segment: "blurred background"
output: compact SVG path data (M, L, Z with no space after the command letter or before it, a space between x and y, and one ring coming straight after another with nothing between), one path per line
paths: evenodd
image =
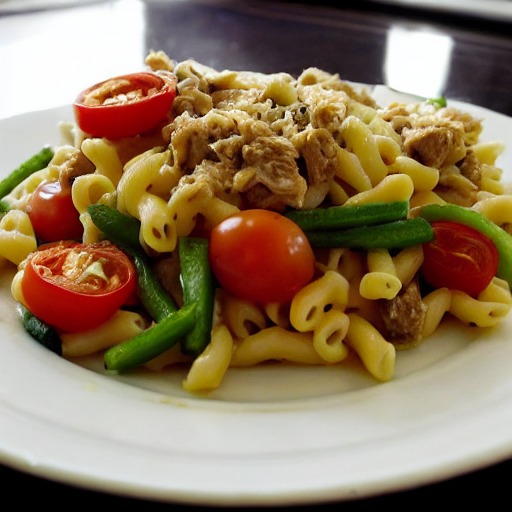
M384 84L399 90L427 97L445 96L473 102L504 113L512 114L510 88L512 73L510 63L512 8L511 0L412 0L321 2L307 2L152 0L122 0L101 2L94 0L0 0L0 60L3 78L0 82L0 118L69 103L85 87L115 75L140 70L149 49L165 49L172 59L180 60L192 57L217 69L249 69L262 72L283 71L299 74L306 63L338 74L348 80L373 84Z

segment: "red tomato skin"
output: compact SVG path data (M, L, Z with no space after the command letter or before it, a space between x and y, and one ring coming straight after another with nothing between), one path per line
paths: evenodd
M66 287L58 284L56 279L44 277L44 269L40 267L52 258L56 251L78 247L93 251L101 244L93 244L87 249L86 244L76 244L68 241L63 244L56 244L32 253L27 260L24 270L21 287L26 307L36 316L49 325L66 332L81 332L97 327L106 321L136 292L136 272L131 262L126 255L116 248L114 253L110 255L110 261L118 268L122 268L124 277L119 286L105 293L95 294L88 294L75 291L73 283L66 283ZM102 257L108 255L110 251L101 251Z
M170 79L167 80L153 73L135 73L117 77L110 80L126 79L132 82L135 89L140 87L145 88L159 88L158 92L131 103L103 105L87 105L83 103L85 96L93 90L102 86L105 82L98 83L81 92L77 97L73 105L77 123L81 130L94 137L104 137L111 140L132 136L145 132L155 127L166 118L176 95L176 82Z
M315 258L304 232L292 221L275 212L255 209L242 211L226 219L213 229L210 238L210 265L221 286L236 296L256 303L269 303L273 302L286 303L290 302L293 295L313 279Z
M27 211L34 230L38 238L41 242L46 243L67 239L74 240L78 240L82 238L83 232L83 226L80 221L78 212L73 204L70 192L66 192L62 190L60 183L56 182L42 182L35 190L28 204Z
M496 248L492 241L476 230L467 226L451 221L438 221L431 224L435 234L434 241L423 244L424 260L421 269L422 275L429 284L436 288L445 287L462 291L473 297L475 297L486 288L496 274L499 256Z

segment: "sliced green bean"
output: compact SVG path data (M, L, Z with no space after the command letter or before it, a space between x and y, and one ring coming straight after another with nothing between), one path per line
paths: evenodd
M104 204L94 204L87 207L87 211L96 227L110 240L136 249L142 249L139 239L140 228L141 224L139 220L133 217L128 216L121 213L117 209Z
M139 297L144 307L155 321L159 322L177 310L176 306L172 298L163 287L152 269L145 255L136 250L120 246L121 249L130 254L137 271Z
M182 308L133 338L122 343L114 346L107 350L104 355L104 363L107 370L122 372L141 365L149 361L174 346L179 340L193 329L196 321L195 311L197 306L196 304L191 304Z
M399 249L404 248L433 240L434 233L430 225L425 219L419 218L414 218L378 225L358 227L346 230L317 232L307 231L305 233L310 243L314 247L343 247L355 249L363 249L368 250L380 248L389 249Z
M420 216L430 222L442 220L456 222L460 223L477 230L490 239L496 247L499 257L498 267L496 276L508 282L510 288L512 289L512 236L479 212L460 206L451 204L441 205L432 204L421 207Z
M17 308L19 314L24 328L30 336L31 336L39 343L53 352L59 355L62 355L62 343L60 338L55 329L44 322L30 312L27 308L20 304L19 304Z
M176 311L176 307L171 297L163 287L153 271L139 241L140 220L123 214L116 209L104 204L88 205L87 211L96 227L101 230L106 237L130 255L137 271L139 296L144 307L157 323Z
M179 245L179 251L184 304L197 303L196 316L196 324L193 331L181 340L181 348L184 353L197 356L203 351L210 341L213 317L214 301L214 282L208 259L208 240L201 238L180 238Z
M18 185L35 172L47 167L54 154L53 148L48 147L44 147L41 151L22 164L21 164L19 168L13 171L5 178L0 183L0 200L8 194ZM5 206L5 203L1 203Z
M297 210L289 212L285 216L292 220L304 230L318 230L341 229L357 227L367 225L380 224L405 219L408 213L409 207L408 201L398 201L386 203L372 203L360 205L348 206L337 206L307 210Z

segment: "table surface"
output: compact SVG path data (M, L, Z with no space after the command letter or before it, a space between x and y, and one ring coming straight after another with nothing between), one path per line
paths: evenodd
M218 69L248 69L265 72L286 71L296 75L309 65L338 73L347 80L368 83L379 83L425 97L445 96L473 103L512 116L512 33L510 24L495 18L481 18L433 9L407 8L382 2L343 2L343 8L327 2L303 3L252 1L233 2L156 1L124 0L99 2L72 2L69 7L57 2L45 9L25 10L21 13L0 13L0 59L3 77L17 76L16 80L0 79L0 119L35 110L49 108L71 102L78 91L93 83L114 75L139 69L148 50L161 49L177 60L192 58ZM512 469L512 460L505 460L492 466L442 482L404 491L344 503L345 510L362 510L368 507L456 504L460 507L485 498L495 509L510 509L511 501L507 486ZM133 507L145 506L144 510L157 510L167 505L79 489L26 474L5 466L0 466L3 502L8 503L10 498L27 503L32 499L53 505L73 504ZM338 507L340 503L327 503L320 508Z

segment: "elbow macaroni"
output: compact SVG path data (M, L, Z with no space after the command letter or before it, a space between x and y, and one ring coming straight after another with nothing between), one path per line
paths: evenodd
M388 251L384 249L376 249L368 252L367 259L368 272L363 276L359 287L361 296L369 300L385 299L389 300L394 298L403 286L396 274L393 261Z
M374 327L366 320L354 313L349 313L349 326L346 338L347 341L357 354L369 372L377 379L382 381L386 381L391 379L394 373L395 359L395 349L393 345L385 340L378 330Z
M292 326L300 332L306 332L315 330L322 318L330 308L337 309L344 311L348 302L349 283L342 275L334 271L327 271L323 276L307 285L298 292L292 299L290 310L290 321Z
M17 210L11 210L0 218L0 255L18 266L31 252L36 250L37 246L36 237L29 218L25 212Z
M510 311L512 307L512 300L507 283L500 279L494 278L487 288L479 294L477 298L471 297L465 293L458 290L451 290L451 300L449 312L458 319L466 323L480 327L491 327L496 325L501 322Z
M260 331L265 328L267 323L265 315L257 304L236 297L229 293L225 293L222 302L222 314L225 322L231 333L236 337L240 339L246 338L252 334Z
M215 389L220 385L221 381L231 362L233 349L233 339L227 327L223 324L219 324L213 329L210 343L203 352L194 360L186 378L182 384L184 389L190 391L202 391Z
M122 310L118 310L110 319L100 326L85 332L75 333L61 333L60 337L62 341L62 353L64 357L78 357L90 355L132 338L141 333L145 328L145 321L138 313Z
M349 317L343 312L333 309L328 311L323 315L315 329L313 335L313 346L316 351L323 359L329 363L338 363L345 359L348 355L348 348L344 343L349 327Z

